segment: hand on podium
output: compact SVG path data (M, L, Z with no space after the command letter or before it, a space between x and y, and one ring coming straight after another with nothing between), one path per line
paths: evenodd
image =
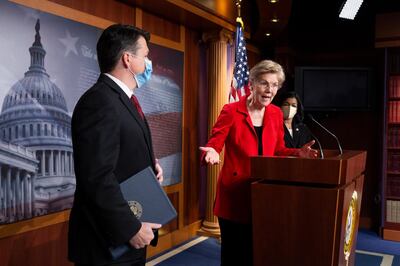
M157 229L161 228L161 224L150 223L142 222L142 224L141 228L136 235L133 236L130 240L130 245L136 249L144 248L145 246L149 245L151 241L154 237L153 229Z
M315 140L312 140L304 145L304 146L300 148L299 153L299 157L306 158L317 158L318 154L318 151L314 149L311 148L311 147L315 142Z
M205 153L204 160L207 164L212 164L210 165L219 164L220 160L219 155L214 148L210 147L199 147L199 149Z

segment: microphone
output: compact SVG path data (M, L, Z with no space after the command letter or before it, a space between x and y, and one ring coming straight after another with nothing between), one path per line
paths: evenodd
M322 147L318 139L314 134L310 132L311 135L316 142L318 146L320 153L320 158L323 159L324 159L324 155Z
M321 124L317 121L314 118L311 114L308 114L308 117L315 123L320 127L323 129L335 139L337 143L339 150L341 156L343 153L343 151L340 143L338 139L334 134Z

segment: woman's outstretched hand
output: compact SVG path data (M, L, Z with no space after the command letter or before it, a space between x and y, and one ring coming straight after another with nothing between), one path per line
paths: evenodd
M199 147L200 150L206 153L204 159L207 164L215 165L213 164L219 164L220 160L219 155L215 150L214 148L210 147Z
M300 148L299 157L306 158L317 158L318 154L318 151L314 149L311 148L311 147L315 142L315 140L312 140L304 145L304 146Z

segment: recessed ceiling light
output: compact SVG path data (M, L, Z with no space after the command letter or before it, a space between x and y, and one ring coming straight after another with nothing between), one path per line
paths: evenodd
M268 0L269 2L273 4L278 2L278 0Z
M266 34L265 32L265 36L269 37L270 35L271 37L271 33L267 32Z
M280 20L277 18L273 18L272 17L271 22L276 23Z
M342 7L342 8L340 12L339 17L342 18L353 20L357 13L359 9L363 2L363 0L346 0Z

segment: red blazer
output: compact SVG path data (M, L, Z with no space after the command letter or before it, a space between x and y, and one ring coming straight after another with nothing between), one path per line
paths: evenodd
M225 105L222 110L212 130L210 138L206 146L214 148L219 154L225 145L224 163L218 178L216 197L214 209L214 214L219 217L242 223L251 223L251 211L250 188L250 156L258 156L258 139L246 106L246 97L238 102ZM263 155L271 156L274 155L298 155L298 149L289 149L285 147L284 139L283 116L280 109L270 103L265 109L263 124L262 140L263 148Z

